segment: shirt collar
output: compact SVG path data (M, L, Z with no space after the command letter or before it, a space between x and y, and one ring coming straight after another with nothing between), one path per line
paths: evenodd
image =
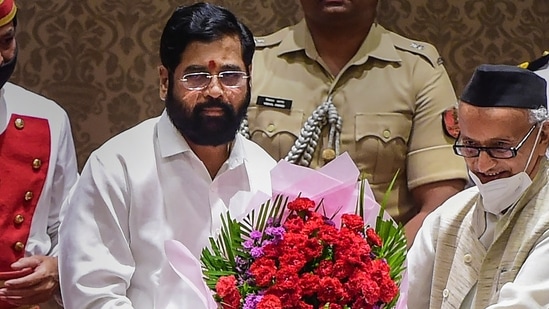
M188 152L192 151L190 147L187 142L172 123L168 115L166 110L164 110L161 116L157 125L157 130L160 153L163 158L172 156L176 154Z
M375 22L371 27L368 35L359 49L351 61L352 63L357 65L365 63L370 56L379 60L390 62L400 62L401 59L396 50L395 45L390 36L390 32ZM294 52L303 50L310 59L317 60L319 56L315 48L313 39L303 18L300 22L293 26L286 36L282 40L279 46L278 56Z
M181 153L191 153L192 150L187 142L170 120L166 110L164 110L160 118L157 126L158 138L160 153L163 158L169 157ZM244 137L239 134L236 134L235 139L231 144L231 149L228 160L227 160L218 173L219 174L228 169L231 169L241 164L245 161L246 153L244 145Z

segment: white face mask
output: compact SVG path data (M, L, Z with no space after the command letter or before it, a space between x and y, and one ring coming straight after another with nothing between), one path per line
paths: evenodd
M485 211L493 214L498 215L506 209L516 203L532 183L530 176L525 172L532 158L535 147L533 147L531 151L524 170L510 177L494 180L483 184L478 177L469 170L469 175L478 188L481 196ZM543 124L541 124L538 133L537 133L534 145L537 145L537 142L540 135Z
M480 182L479 178L471 172L469 170L469 175L478 188L481 196L485 211L497 215L518 201L518 200L531 184L532 182L529 176L526 172L521 172L509 177L491 181L484 184Z

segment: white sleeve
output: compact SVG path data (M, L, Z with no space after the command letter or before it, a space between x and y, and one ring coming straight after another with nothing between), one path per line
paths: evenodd
M549 257L549 231L546 231L541 237L539 242L533 249L516 276L514 281L504 284L500 292L497 303L488 307L487 309L492 309L511 308L516 309L547 308L549 305L549 264L547 264L547 257Z
M64 216L60 229L60 253L59 258L61 291L65 307L69 309L85 308L89 309L112 308L129 309L133 307L126 295L135 267L135 263L129 247L129 240L128 221L129 211L128 207L130 199L128 192L126 180L126 172L123 166L119 161L115 160L109 164L101 161L93 152L86 165L78 182L71 192L63 207Z
M435 253L435 239L433 239L433 231L437 229L439 220L439 214L435 211L427 216L417 234L413 244L409 251L407 256L408 266L409 292L408 293L408 309L421 309L430 308L431 285L433 280L433 272Z
M55 165L53 171L50 204L50 210L48 216L47 232L52 242L52 246L48 255L54 256L58 256L58 230L61 219L60 214L63 203L69 192L78 179L78 169L74 143L71 131L70 123L67 114L63 112L63 116L60 127L59 140L57 145L51 145L57 148L57 160L50 163Z

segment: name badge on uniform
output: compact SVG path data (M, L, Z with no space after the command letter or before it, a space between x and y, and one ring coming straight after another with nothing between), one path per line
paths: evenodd
M270 97L262 96L258 96L257 100L256 105L259 105L267 107L285 109L291 109L292 104L292 100L279 98Z

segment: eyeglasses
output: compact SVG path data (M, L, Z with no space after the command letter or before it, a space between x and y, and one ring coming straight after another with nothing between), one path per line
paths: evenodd
M478 157L481 151L485 151L490 157L498 159L507 159L515 157L520 149L531 134L536 126L536 124L534 124L523 139L519 142L517 146L513 147L487 147L462 145L454 144L453 149L455 154L461 156L468 158Z
M217 77L218 81L224 86L228 88L236 88L240 87L244 85L244 81L250 77L245 72L239 71L224 71L217 74L212 74L205 72L191 73L183 75L180 80L185 88L189 90L202 90L206 88L210 83L213 77Z

